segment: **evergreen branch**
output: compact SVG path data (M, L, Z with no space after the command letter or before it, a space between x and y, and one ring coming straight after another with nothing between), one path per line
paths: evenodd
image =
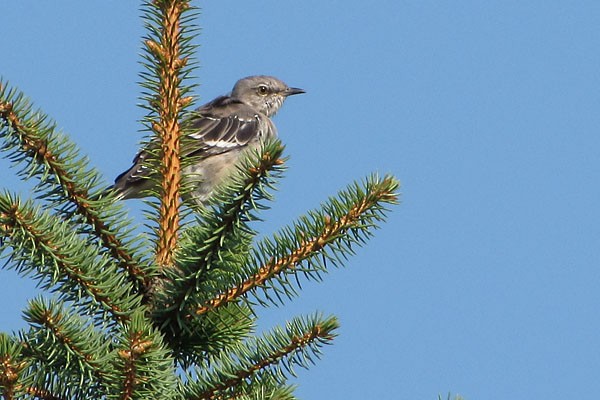
M102 391L97 382L77 376L74 371L57 370L44 364L42 360L39 360L29 368L30 375L27 377L27 381L32 383L23 386L23 391L36 399L59 400L68 400L76 398L88 399L95 398L101 398Z
M7 334L2 332L0 335L0 393L2 398L8 400L19 398L22 387L22 375L29 363L23 359L22 352L22 344Z
M26 393L32 396L37 399L44 400L66 400L66 398L61 397L57 396L49 391L44 389L39 388L34 386L32 386L25 389Z
M128 274L130 281L143 286L148 280L146 269L141 260L120 237L128 233L128 222L117 208L109 208L111 200L94 200L98 194L90 192L90 188L101 179L96 171L87 168L87 160L78 155L74 143L56 132L55 124L47 122L48 118L39 111L34 112L22 94L17 94L15 90L8 90L4 84L0 81L0 137L6 141L1 149L11 152L10 158L16 163L25 161L26 165L22 172L26 177L36 176L41 178L36 190L47 190L46 199L54 198L56 203L66 202L74 206L74 212L83 217L85 223L91 227L91 234L97 237L110 254Z
M267 379L273 379L280 384L286 381L288 374L295 376L294 365L308 368L308 364L312 362L312 356L320 357L320 347L331 342L336 335L334 331L338 328L338 323L335 317L323 318L316 315L308 318L295 318L290 322L286 324L286 329L277 328L262 338L258 337L253 338L243 345L239 345L232 354L209 360L204 370L198 370L198 380L189 382L184 388L184 397L189 400L233 398L240 393L240 389L247 387L256 379L260 380L261 376ZM248 394L247 390L242 391Z
M255 390L251 390L250 393L244 393L234 397L227 399L228 400L299 400L294 395L295 386L287 385L279 385L273 387L269 385L263 385L261 381L261 383Z
M0 333L0 394L2 399L21 399L26 395L45 400L64 400L76 397L77 398L99 398L93 395L94 391L83 392L82 385L85 378L66 374L60 370L63 380L59 379L58 372L40 367L34 357L29 356L25 353L32 353L29 344L11 337L4 333ZM52 356L51 350L46 356ZM92 396L85 397L87 393ZM40 361L44 362L43 357Z
M398 182L389 176L380 181L373 177L368 179L363 190L357 185L353 185L345 192L341 192L339 196L343 201L332 199L323 207L323 211L315 211L309 214L311 218L304 218L291 229L287 229L275 237L275 243L265 239L255 252L253 272L243 281L232 288L218 295L196 309L195 314L200 315L229 302L235 301L242 296L254 291L261 286L265 292L270 288L279 296L277 285L281 286L288 297L294 292L290 282L285 279L285 275L296 274L301 271L308 277L326 271L325 260L329 259L335 264L340 263L340 257L344 258L353 251L352 244L362 244L370 234L370 229L376 227L375 223L383 219L385 210L380 203L395 204L398 196L394 193L398 186ZM273 254L268 260L261 260L264 254ZM319 256L323 256L323 261L319 261ZM306 267L302 268L302 263L306 263Z
M284 160L281 158L284 148L280 141L272 141L263 144L259 150L248 151L237 165L237 170L228 180L227 184L216 189L211 199L213 206L200 210L202 219L201 223L184 231L176 257L177 267L163 294L157 298L155 309L157 320L169 321L172 312L179 313L192 303L195 308L199 297L208 299L230 284L231 275L236 273L246 261L249 246L254 233L248 226L248 222L258 219L253 212L258 209L266 207L259 205L263 199L272 199L268 191L282 174Z
M84 399L95 399L102 398L102 394L94 383L79 377L67 371L52 369L45 369L45 365L41 362L37 364L32 364L28 370L29 374L26 378L23 387L23 391L36 399L59 400Z
M105 360L109 353L110 339L96 330L77 315L65 308L63 304L55 301L46 302L42 299L34 299L30 303L28 308L25 312L25 320L34 327L27 334L21 335L26 349L25 353L31 358L37 359L44 367L39 369L52 368L63 372L70 371L81 380L102 380L106 373Z
M181 132L178 119L181 111L181 100L178 89L181 82L179 72L186 62L186 58L180 58L179 46L180 16L183 10L187 5L188 1L173 1L169 2L154 2L163 6L163 13L161 43L150 40L146 41L147 49L157 58L159 67L158 75L160 79L158 109L159 121L154 124L154 130L161 139L161 155L162 195L161 202L157 256L158 265L167 266L172 265L172 251L176 247L177 233L179 226L179 192L181 175L179 157Z
M150 322L144 317L143 313L135 313L130 322L125 328L113 354L112 361L113 373L107 377L108 399L174 399L176 391L176 384L173 358L169 356L163 345L160 334L153 329Z
M148 109L152 112L146 121L158 138L160 143L161 200L158 224L158 232L156 256L158 265L162 267L173 267L172 257L177 244L179 225L181 175L180 150L181 127L179 122L184 110L192 101L192 97L183 97L188 90L182 84L184 79L188 74L189 49L186 48L191 36L186 35L189 31L185 26L187 19L184 14L191 10L188 0L163 0L146 3L146 17L151 23L147 25L151 34L145 39L145 47L148 72L145 85L156 95L149 97Z
M0 246L0 250L6 250L11 244L12 250L8 258L16 263L15 270L25 274L32 273L48 287L56 286L65 298L75 301L87 298L88 302L82 302L84 306L101 306L103 310L111 314L116 321L127 321L131 312L139 307L139 298L132 295L132 288L116 270L107 258L98 255L98 249L78 236L66 222L58 220L49 214L41 212L29 202L23 203L7 194L0 194L0 235L9 239Z
M255 377L247 382L244 382L237 386L235 391L224 392L220 392L214 395L210 400L298 400L294 395L295 385L281 384L277 378L269 374L264 373L259 377Z
M176 361L184 368L188 368L192 365L202 362L207 357L216 355L231 348L249 336L255 330L255 318L251 310L247 305L232 303L225 307L221 307L213 313L186 321L185 326L176 327L180 330L174 330L174 326L170 326L170 330L163 329L165 337Z

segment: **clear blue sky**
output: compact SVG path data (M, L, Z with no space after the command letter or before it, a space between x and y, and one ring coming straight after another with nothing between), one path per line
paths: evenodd
M297 394L303 399L433 399L452 390L468 399L597 399L600 392L600 116L600 1L350 1L237 1L202 1L198 80L198 93L203 102L228 91L238 78L254 74L273 74L308 93L290 99L275 120L292 160L272 210L265 214L264 232L271 232L311 208L353 180L375 171L394 174L402 181L402 203L371 242L341 270L335 270L321 283L307 283L301 297L287 306L265 311L263 325L268 328L294 315L321 311L338 315L343 325L335 345L324 349L324 358L308 371L301 370ZM109 181L130 164L140 138L137 77L142 27L137 2L21 1L2 6L0 17L0 75L22 90L76 141ZM0 311L1 330L21 329L20 311L35 292L33 286L10 270L0 271L3 307ZM2 186L20 188L5 160L1 160ZM129 201L133 216L142 223L138 201Z

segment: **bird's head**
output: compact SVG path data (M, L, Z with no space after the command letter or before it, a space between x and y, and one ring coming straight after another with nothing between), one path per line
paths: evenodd
M251 106L258 111L270 117L274 115L279 109L288 96L297 94L306 93L302 89L290 87L280 80L273 76L252 76L241 79L236 83L232 91L231 96Z

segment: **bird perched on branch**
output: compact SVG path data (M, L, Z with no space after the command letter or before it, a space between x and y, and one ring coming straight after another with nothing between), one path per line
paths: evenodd
M182 143L180 156L182 160L194 160L188 165L184 164L182 171L183 181L193 186L189 195L196 204L202 204L209 196L213 188L227 176L244 150L248 148L257 147L263 140L277 136L277 130L270 118L275 115L288 96L305 93L302 89L287 86L283 81L271 76L251 76L238 80L229 95L218 97L194 111L190 117L190 132ZM150 163L151 154L149 149L145 148L134 158L132 167L118 176L112 188L119 198L128 199L149 196L148 190L159 184L160 179L157 162Z

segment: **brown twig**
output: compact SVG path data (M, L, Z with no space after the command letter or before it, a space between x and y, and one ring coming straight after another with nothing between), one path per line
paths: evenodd
M4 357L0 357L0 386L3 390L0 392L3 396L2 399L11 400L15 398L15 392L19 389L19 385L17 383L20 371L27 365L24 361L17 361L5 355Z
M180 40L180 19L182 14L189 6L187 1L173 0L160 3L162 14L162 31L159 44L152 40L147 40L146 45L149 51L157 60L159 79L159 100L157 104L158 121L153 124L153 129L161 139L161 157L162 187L157 247L157 264L163 267L169 267L173 265L173 254L176 246L179 227L179 209L181 200L179 194L181 177L180 172L181 168L179 159L181 128L179 124L179 116L186 102L182 97L180 87L182 79L180 75L181 70L187 63L187 57L181 57Z
M235 376L194 397L190 397L191 400L213 400L220 399L219 392L235 386L254 375L258 371L264 369L278 362L284 357L299 349L303 348L311 342L321 337L329 338L330 336L326 329L323 329L320 325L316 325L308 332L301 336L296 336L291 339L290 343L268 357L258 361L248 368L237 372ZM227 396L228 399L232 397Z
M195 254L197 258L205 261L218 257L219 250L223 240L231 231L236 225L236 217L247 202L251 200L252 196L253 190L266 175L274 166L282 166L285 160L280 157L284 147L280 145L275 148L273 152L265 152L260 159L257 165L249 166L248 175L243 184L244 192L240 195L235 195L235 201L226 209L222 212L219 220L216 225L212 235L205 239L204 245L200 253ZM190 274L185 286L178 291L178 294L170 299L170 303L173 309L180 309L181 304L188 298L188 291L192 290L197 284L193 274ZM203 268L206 264L198 264L197 268ZM187 314L186 318L192 317Z
M41 314L40 319L35 322L43 326L52 333L57 340L62 343L78 356L80 360L91 366L97 376L101 379L103 371L101 367L101 363L97 359L100 354L94 353L87 353L83 351L83 349L77 346L67 332L63 330L61 325L63 317L60 313L55 314L54 315L50 309L45 309ZM98 351L98 348L93 350Z
M129 348L125 350L120 350L118 353L119 357L124 360L124 370L125 376L123 384L123 389L120 398L124 400L133 398L133 396L136 386L140 384L136 364L137 360L147 351L149 347L153 345L153 342L143 338L142 332L135 332L130 342L131 344Z
M303 261L321 250L329 243L342 235L349 229L355 227L360 220L360 216L380 201L395 202L397 196L388 189L388 182L384 181L379 189L367 196L360 202L356 204L342 217L335 221L328 217L324 222L324 227L320 235L303 241L298 247L286 256L278 258L272 257L253 275L240 284L217 296L195 310L195 315L202 315L213 309L235 300L256 287L263 285L270 279L288 269L293 269Z
M111 233L103 220L99 218L98 214L90 204L90 197L87 189L77 184L70 173L63 168L61 158L48 149L48 140L37 138L31 133L32 129L25 125L13 110L13 104L9 102L0 102L0 117L6 121L19 138L21 150L29 154L41 165L45 165L56 177L64 189L70 202L75 205L77 213L83 216L86 222L91 225L95 234L100 240L103 246L108 249L112 257L118 261L120 267L127 271L130 281L146 284L147 278L142 268L129 252L125 250L122 241Z
M5 234L10 234L14 231L15 227L19 227L25 231L34 244L34 248L39 249L44 249L46 253L46 257L53 260L66 278L71 281L75 282L94 298L98 303L103 304L108 311L119 321L124 322L129 320L129 316L115 303L113 298L104 292L100 286L96 285L93 278L83 280L82 276L86 276L77 263L68 259L66 255L59 251L64 247L59 243L55 243L50 240L47 233L36 228L31 222L35 217L28 215L23 215L22 210L15 204L6 209L1 214L3 222L1 226Z
M25 389L26 393L32 396L37 399L44 400L67 400L60 397L53 395L50 391L46 390L33 386L32 386Z

